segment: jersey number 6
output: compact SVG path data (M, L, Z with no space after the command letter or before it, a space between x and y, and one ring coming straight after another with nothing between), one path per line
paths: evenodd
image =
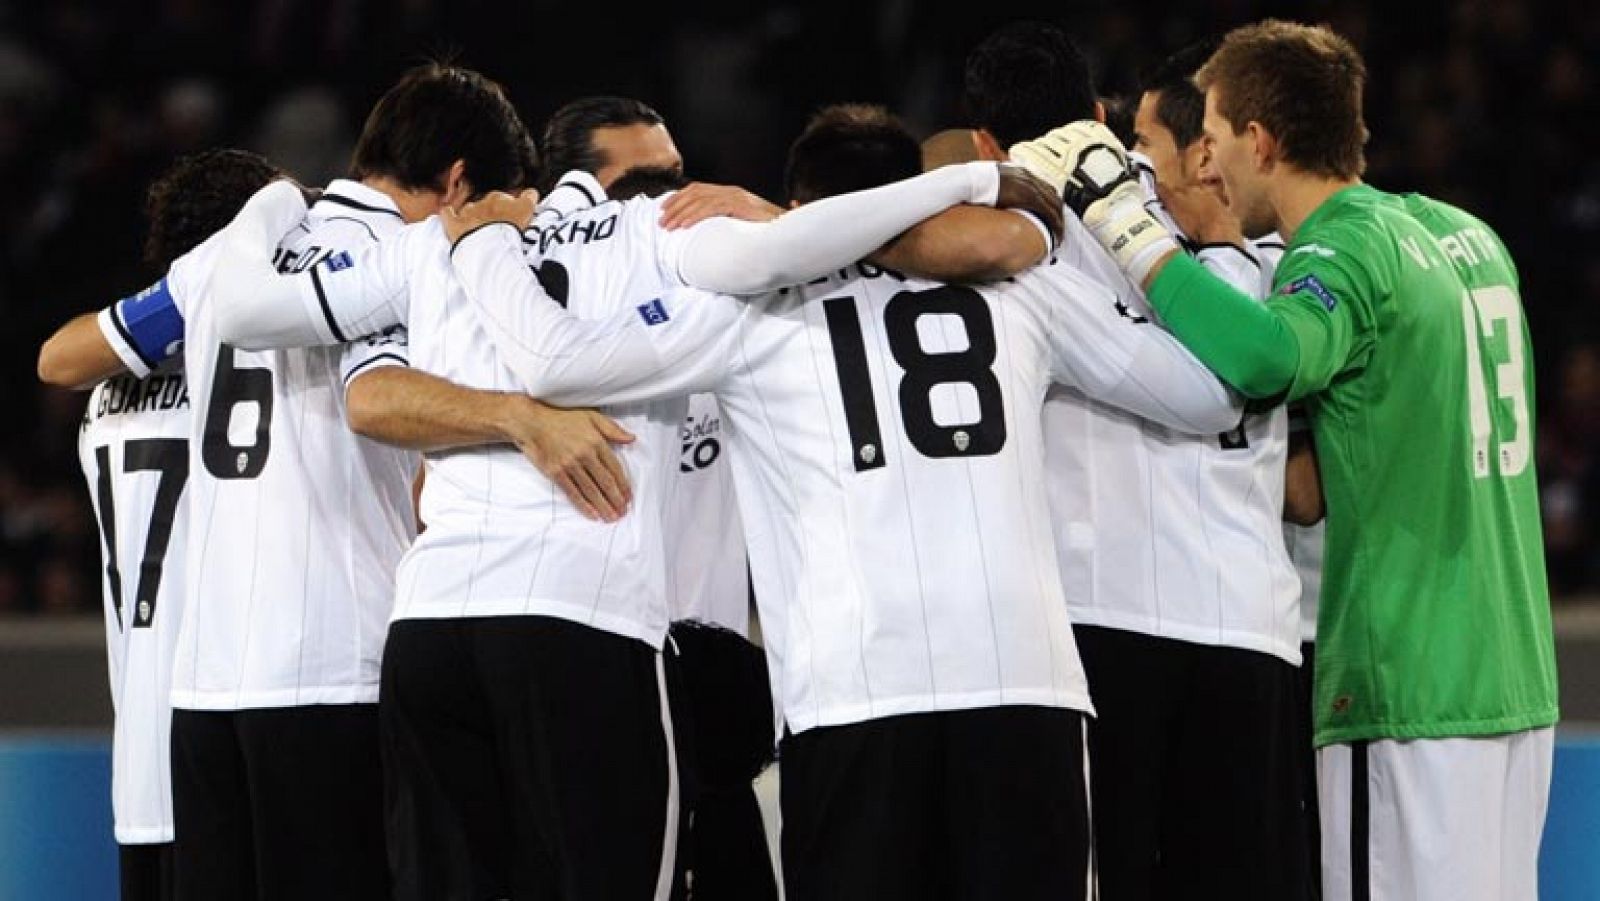
M218 479L254 479L264 470L271 446L270 426L273 409L273 375L270 369L259 367L239 367L235 365L235 347L222 343L213 376L210 398L207 406L202 453L205 470ZM250 444L233 444L230 435L230 426L238 405L252 403L258 407L253 440Z

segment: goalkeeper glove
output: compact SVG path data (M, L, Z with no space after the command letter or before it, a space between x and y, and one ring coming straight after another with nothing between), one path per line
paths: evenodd
M1137 285L1142 286L1154 265L1179 247L1173 236L1145 207L1146 194L1121 142L1102 124L1092 120L1083 120L1058 128L1041 137L1010 147L1011 158L1061 191L1064 202L1078 214L1089 231Z

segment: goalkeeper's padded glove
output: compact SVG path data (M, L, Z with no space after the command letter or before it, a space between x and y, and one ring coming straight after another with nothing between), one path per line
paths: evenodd
M1094 237L1136 284L1143 285L1154 265L1179 246L1173 236L1145 207L1146 193L1121 143L1103 124L1092 120L1082 120L1056 129L1039 138L1012 146L1010 158L1061 190L1064 202L1078 215Z

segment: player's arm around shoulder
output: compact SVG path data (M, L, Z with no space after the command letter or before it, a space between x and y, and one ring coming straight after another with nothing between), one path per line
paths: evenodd
M128 371L143 379L166 359L179 353L186 330L180 297L192 283L208 274L216 242L213 237L175 260L164 277L152 285L97 312L78 315L60 328L41 345L36 372L43 383L84 390L115 374Z
M404 448L427 452L496 444L515 445L539 471L562 488L574 505L588 517L611 522L623 516L632 495L625 470L611 445L631 443L635 437L606 416L588 409L568 410L549 406L523 394L473 389L404 365L379 365L354 373L347 382L345 397L347 421L351 430L369 439Z
M1033 269L1018 279L1019 285L1031 288L1045 311L1054 354L1053 378L1098 400L1187 434L1213 434L1233 428L1243 415L1244 401L1168 332L1144 316L1109 287L1060 262Z
M106 378L127 370L127 366L112 348L101 331L96 311L76 316L57 330L41 346L37 361L37 376L41 382L58 387L80 390L87 390Z

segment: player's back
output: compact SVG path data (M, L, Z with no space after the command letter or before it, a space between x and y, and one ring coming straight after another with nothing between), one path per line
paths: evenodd
M1050 493L1062 570L1074 621L1204 644L1247 648L1299 663L1298 582L1279 535L1288 421L1281 410L1249 415L1226 433L1198 435L1184 433L1095 399L1069 386L1054 386L1044 412ZM1154 319L1146 299L1069 210L1061 258L1113 294L1118 313L1132 321ZM1202 262L1258 296L1263 260L1233 248L1201 249ZM1151 207L1159 210L1151 182Z
M798 730L910 712L1026 703L1088 710L1088 699L1062 596L1045 497L1040 407L1053 372L1050 331L1072 326L1048 320L1047 282L1038 277L991 288L937 285L860 264L848 270L753 302L724 350L735 357L717 396L733 424L734 466L764 634L769 637L775 681L791 728Z
M185 319L185 359L195 409L190 452L194 540L189 543L187 587L193 602L184 618L174 672L173 704L190 710L375 702L378 666L393 589L393 569L416 528L409 498L414 456L358 437L345 424L343 395L346 381L358 371L404 357L384 337L345 346L254 352L236 349L217 340L217 305L210 300L210 281L229 277L212 266L218 244L215 237L175 263L166 283ZM400 217L384 196L354 182L332 184L301 227L285 238L274 261L281 271L300 271L320 264L331 268L348 258L347 253L401 227Z
M168 698L173 651L184 606L184 557L189 521L186 491L189 461L190 398L180 361L170 361L143 379L124 374L102 382L91 394L79 441L79 453L102 538L103 588L112 699L115 711L112 801L117 841L126 844L172 841L173 835L170 754L171 709Z
M429 453L420 509L426 529L404 558L397 576L395 619L549 614L661 646L667 626L659 499L677 466L667 449L675 447L686 404L680 400L608 408L604 411L637 439L615 451L626 468L635 499L627 515L614 524L589 520L512 445L493 445ZM449 246L436 219L408 229L391 247L403 242L407 284L410 348L415 366L467 386L487 390L517 390L517 379L495 350L453 278ZM556 298L565 303L571 293L575 315L586 315L590 299L625 290L608 280L628 275L627 259L581 249L583 240L552 237L546 244L564 248L559 259L541 260L537 233L526 243ZM611 203L582 223L603 242L614 236L620 204ZM650 271L645 284L627 289L657 297L661 289Z
M1367 737L1376 729L1395 738L1510 731L1551 723L1555 717L1554 668L1532 453L1532 364L1514 270L1499 240L1475 218L1424 198L1402 199L1360 185L1335 195L1303 224L1287 251L1278 279L1280 293L1311 290L1329 312L1350 302L1350 355L1326 389L1309 397L1328 508L1325 583L1319 622L1319 742ZM1357 287L1329 289L1296 258L1315 258Z

